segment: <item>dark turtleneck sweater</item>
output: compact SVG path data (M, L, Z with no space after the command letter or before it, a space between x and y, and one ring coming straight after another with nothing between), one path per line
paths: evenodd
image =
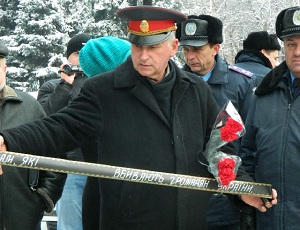
M170 123L171 119L171 99L172 91L176 78L175 74L174 69L170 63L169 64L165 76L160 82L156 83L152 80L146 77L145 77L138 75L139 79L150 89L158 104L161 110Z

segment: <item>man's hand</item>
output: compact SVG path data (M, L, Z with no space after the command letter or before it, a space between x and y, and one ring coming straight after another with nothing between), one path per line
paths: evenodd
M67 75L64 71L63 73L63 66L67 64L62 64L60 67L60 72L61 70L60 74L62 79L66 82L70 84L73 84L75 77L76 74L75 73L71 75Z
M0 134L0 151L7 151L7 148L4 141L4 139ZM0 166L0 175L4 174L3 173L1 165Z
M274 205L278 204L277 203L277 191L274 189L272 189L272 200L268 201L264 203L262 199L263 198L247 195L241 195L241 199L246 203L251 206L255 207L258 210L262 212L265 212Z

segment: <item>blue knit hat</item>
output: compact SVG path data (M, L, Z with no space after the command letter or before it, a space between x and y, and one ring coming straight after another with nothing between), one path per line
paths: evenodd
M130 43L127 41L116 37L110 36L107 36L89 40L85 45L79 52L79 62L82 69L85 74L90 77L112 70L120 64L125 61L130 54Z

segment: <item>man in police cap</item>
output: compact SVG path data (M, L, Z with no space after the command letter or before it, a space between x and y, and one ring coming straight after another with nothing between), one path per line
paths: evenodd
M32 230L39 230L41 225L42 218L45 211L49 213L53 210L55 204L61 195L65 181L66 175L47 171L41 171L30 169L23 169L3 166L5 174L0 177L1 190L0 207L0 229L15 230L31 229ZM44 118L46 114L37 100L27 93L9 87L6 83L6 78L7 68L6 61L9 51L5 44L0 43L0 129L11 128L34 120Z
M170 58L176 54L178 41L175 37L176 23L186 20L186 16L176 11L152 6L128 7L117 12L118 16L128 20L128 29L132 55L112 72L105 73L86 80L80 95L69 106L48 118L31 123L13 130L5 130L1 132L6 142L0 135L0 149L52 156L69 150L90 140L99 139L99 163L173 173L212 177L205 166L197 163L197 153L202 153L207 142L218 112L218 108L207 84L193 74L187 73L178 68ZM99 179L99 189L101 194L100 211L100 229L158 229L162 230L179 229L205 229L205 213L208 203L210 193L201 191L114 180ZM259 197L243 195L243 199L262 211L267 211ZM241 180L249 180L249 176L240 169L237 178ZM276 203L276 194L274 190L274 200L266 206L270 207ZM152 180L147 178L136 178L137 181ZM128 177L136 176L129 173L123 172ZM230 154L230 147L223 150Z
M283 41L284 45L285 60L281 64L270 71L262 80L260 84L255 91L255 95L247 117L246 126L247 131L242 140L241 154L244 168L254 177L257 182L268 183L272 184L279 194L278 205L272 209L268 210L267 215L263 215L259 212L256 212L256 230L263 230L286 229L299 229L300 223L299 213L300 207L300 187L299 189L300 178L294 174L299 170L300 164L299 150L300 128L299 117L300 119L300 99L299 95L300 63L300 6L283 9L278 15L276 21L276 35Z
M223 41L223 25L222 21L215 17L208 15L190 15L186 21L181 24L180 30L177 31L177 37L179 38L186 64L184 65L183 69L196 75L206 81L210 87L219 107L222 108L227 101L231 101L241 116L242 120L245 121L253 92L254 82L252 73L241 68L229 65L218 53L220 49L220 45ZM208 229L213 230L236 230L240 229L239 222L240 210L233 205L228 199L226 195L220 194L214 194L211 198L211 206L207 213ZM239 153L240 144L240 140L234 141L235 147L235 153Z

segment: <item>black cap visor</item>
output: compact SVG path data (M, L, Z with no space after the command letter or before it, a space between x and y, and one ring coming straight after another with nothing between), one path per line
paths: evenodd
M182 46L188 46L199 47L203 46L208 43L208 40L206 39L202 40L180 40L179 45Z
M172 32L167 32L169 33L157 34L158 35L143 36L135 35L131 33L129 33L129 41L134 44L139 45L153 45L166 41L171 36Z

